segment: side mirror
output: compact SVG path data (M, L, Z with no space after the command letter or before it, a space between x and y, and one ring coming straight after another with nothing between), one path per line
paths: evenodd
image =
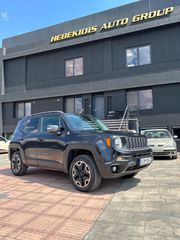
M50 133L57 133L59 130L59 126L57 125L48 125L47 128L47 132Z
M173 136L174 139L178 139L178 136L176 135Z

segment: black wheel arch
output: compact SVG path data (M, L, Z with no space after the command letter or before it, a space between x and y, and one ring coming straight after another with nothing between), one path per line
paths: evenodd
M22 160L25 165L26 162L25 161L24 152L22 148L21 144L17 143L10 143L9 150L9 160L11 161L12 154L15 152L19 151L21 155Z
M74 158L79 155L88 155L92 157L92 162L93 160L95 164L98 169L97 158L98 158L97 154L94 149L95 148L88 146L90 145L86 146L74 145L72 146L68 146L65 153L64 160L64 171L68 173L70 168L71 163Z

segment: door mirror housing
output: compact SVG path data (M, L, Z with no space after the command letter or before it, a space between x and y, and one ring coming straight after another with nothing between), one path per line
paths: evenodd
M50 133L58 133L59 129L59 126L57 125L48 125L47 128L47 132Z

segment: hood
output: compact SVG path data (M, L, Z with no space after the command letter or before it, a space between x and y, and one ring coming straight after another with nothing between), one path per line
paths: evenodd
M80 135L89 135L104 136L102 135L107 136L126 136L130 137L135 136L139 136L139 134L126 131L117 131L105 130L103 131L82 131L81 130Z

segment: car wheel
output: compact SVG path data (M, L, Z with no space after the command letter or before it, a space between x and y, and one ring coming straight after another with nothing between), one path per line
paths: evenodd
M123 176L125 178L132 178L137 175L137 171L136 173L134 173Z
M99 187L99 186L101 182L101 177L96 166L92 157L87 155L80 155L76 157L75 157L72 162L70 166L70 170L69 172L70 178L75 188L79 190L79 191L86 192L92 191Z
M12 173L17 176L21 176L26 174L27 170L27 167L23 162L19 151L17 151L13 153L10 160L11 168Z

